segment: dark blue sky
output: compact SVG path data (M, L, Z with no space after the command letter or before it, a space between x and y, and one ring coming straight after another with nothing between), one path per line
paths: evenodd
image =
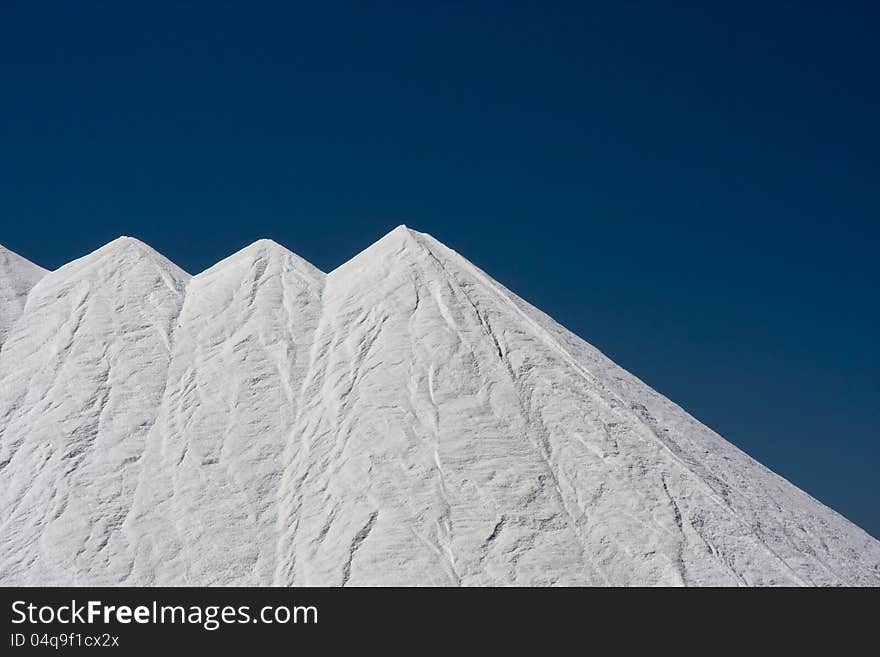
M879 12L867 3L647 3L444 2L406 3L43 2L0 3L0 243L51 269L124 233L142 238L193 274L260 237L271 237L328 271L401 222L433 234L592 343L756 458L880 537L877 251L880 243Z

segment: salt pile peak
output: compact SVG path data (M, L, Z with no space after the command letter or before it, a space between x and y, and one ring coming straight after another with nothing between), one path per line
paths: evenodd
M22 312L30 289L47 273L44 269L0 245L0 348L11 326Z

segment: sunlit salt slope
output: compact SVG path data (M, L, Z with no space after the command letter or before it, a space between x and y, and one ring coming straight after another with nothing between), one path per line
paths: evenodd
M51 585L880 585L880 542L750 458L432 237L400 227L328 276L274 242L261 240L193 278L139 241L124 237L50 274L0 250L0 584Z

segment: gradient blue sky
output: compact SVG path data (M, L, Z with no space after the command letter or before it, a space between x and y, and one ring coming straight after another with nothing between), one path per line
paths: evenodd
M328 271L401 222L432 234L579 334L753 456L880 537L877 253L880 235L880 118L878 11L875 3L667 3L353 2L349 3L169 2L4 2L0 11L0 243L51 269L124 233L142 238L193 274L260 237L271 237Z

